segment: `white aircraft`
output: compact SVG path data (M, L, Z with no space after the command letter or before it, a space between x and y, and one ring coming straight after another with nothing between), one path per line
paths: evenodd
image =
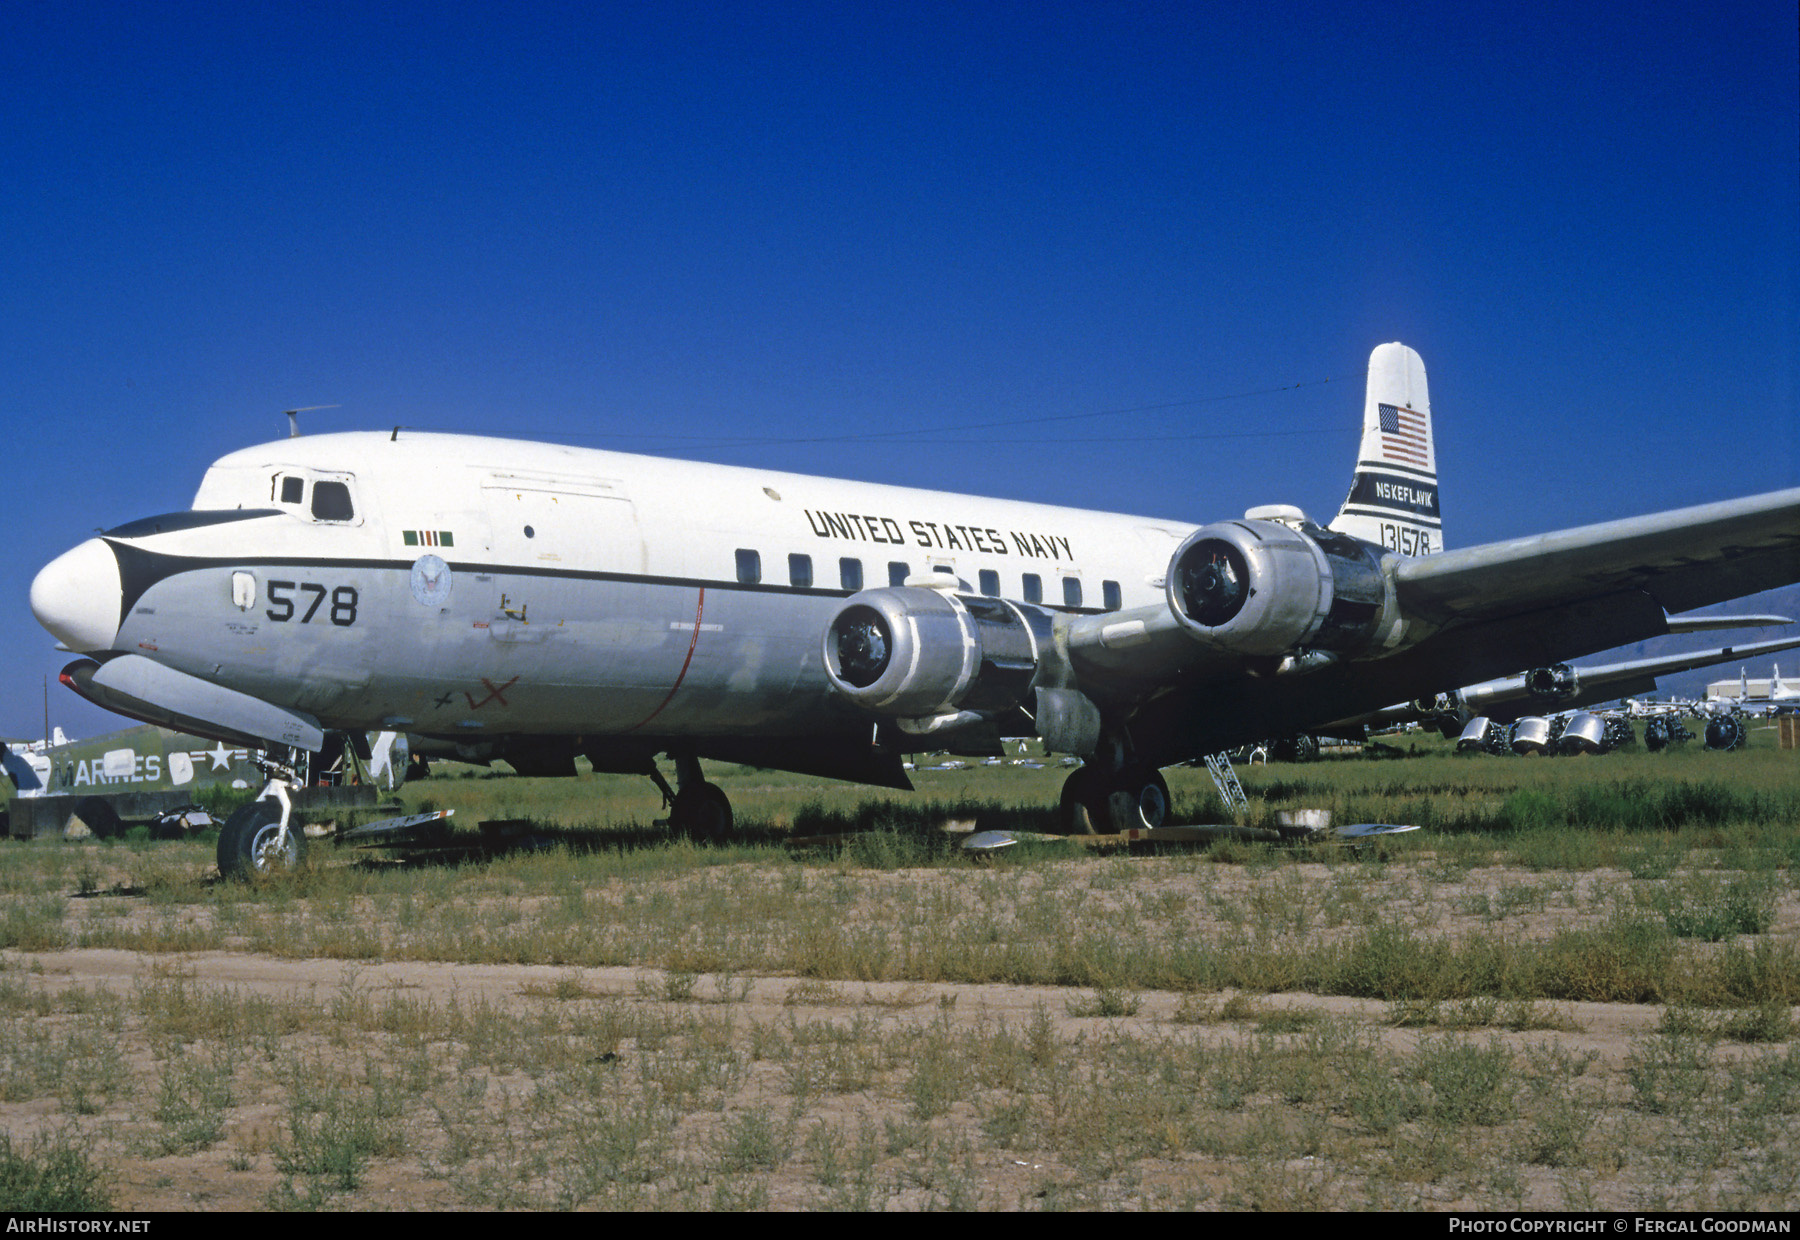
M1779 708L1786 704L1800 702L1800 690L1786 685L1779 670L1779 665L1775 663L1766 701Z
M1379 727L1414 721L1432 721L1452 736L1477 716L1505 724L1526 716L1574 709L1655 690L1657 677L1800 646L1800 637L1786 637L1763 642L1587 667L1560 663L1470 686L1434 698L1398 704L1326 726L1325 730L1358 726ZM1705 627L1716 628L1723 619L1742 624L1792 623L1785 617L1760 615L1740 617L1703 617ZM1670 632L1695 631L1694 617L1668 616Z
M710 757L905 788L904 752L999 753L1002 736L1039 736L1049 750L1085 758L1062 791L1066 818L1107 830L1160 825L1169 804L1160 766L1668 632L1667 615L1800 580L1800 488L1445 552L1424 367L1414 350L1389 343L1372 352L1360 453L1349 498L1327 528L1282 505L1207 525L507 440L403 431L290 438L228 454L208 469L190 511L133 521L80 544L41 570L30 591L36 618L79 658L62 679L103 706L174 727L317 749L328 730L401 730L458 743L529 769L571 771L579 753L601 770L657 774L658 755L674 759L673 824L709 836L729 829L731 808L698 764ZM259 866L297 838L277 806L225 829L221 865Z

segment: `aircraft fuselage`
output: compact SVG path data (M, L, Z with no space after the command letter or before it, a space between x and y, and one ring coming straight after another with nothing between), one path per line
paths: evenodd
M859 719L832 691L821 662L820 639L833 613L860 588L954 576L964 589L1082 613L1157 602L1171 551L1195 526L1074 509L522 442L401 431L303 437L238 451L211 466L189 512L122 525L68 554L83 568L80 633L72 649L145 653L167 667L291 708L338 729L397 727L438 735L553 734L682 736L767 730L785 735L830 734ZM95 568L110 557L118 563L118 591L96 588ZM33 594L56 592L54 564Z

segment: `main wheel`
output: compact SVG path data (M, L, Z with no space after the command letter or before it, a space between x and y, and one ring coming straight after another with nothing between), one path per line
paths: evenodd
M670 823L674 831L699 841L718 842L730 836L734 822L733 812L727 796L720 788L709 782L702 781L687 786L676 794L671 808Z
M1110 781L1106 799L1106 811L1110 821L1109 831L1152 829L1162 826L1168 814L1170 799L1166 781L1158 769L1139 763L1129 765Z
M217 861L221 877L248 880L298 869L306 854L306 841L297 819L291 823L284 843L281 838L280 824L281 806L274 798L263 798L239 808L226 821L220 832L217 849Z
M1062 788L1059 804L1059 822L1066 833L1079 835L1111 833L1115 830L1111 825L1099 769L1091 766L1081 766L1068 776Z

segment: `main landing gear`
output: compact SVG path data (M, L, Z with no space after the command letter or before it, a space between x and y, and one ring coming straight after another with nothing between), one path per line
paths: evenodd
M1135 758L1127 739L1119 734L1103 737L1097 752L1069 776L1063 787L1059 809L1062 829L1074 834L1110 834L1133 829L1152 829L1163 826L1171 805L1168 786L1159 769Z
M696 756L690 753L678 753L674 755L676 770L676 786L672 789L653 764L649 773L662 792L670 808L669 825L674 832L702 842L719 842L729 837L734 825L733 812L728 797L718 786L705 780Z

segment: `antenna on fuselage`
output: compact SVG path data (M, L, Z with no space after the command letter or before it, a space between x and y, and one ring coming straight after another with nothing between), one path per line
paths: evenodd
M289 438L300 437L297 414L303 412L342 407L336 404L302 407L285 411L290 423Z

